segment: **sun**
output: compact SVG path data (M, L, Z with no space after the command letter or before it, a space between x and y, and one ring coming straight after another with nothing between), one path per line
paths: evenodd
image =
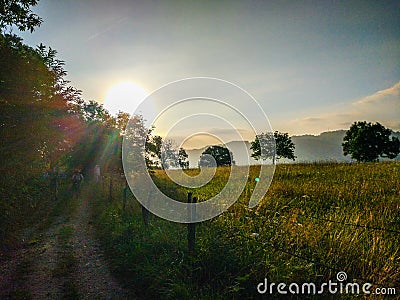
M115 116L121 111L128 113L132 115L141 102L148 96L148 92L145 89L133 82L125 81L114 85L107 91L104 102L104 106L111 114Z

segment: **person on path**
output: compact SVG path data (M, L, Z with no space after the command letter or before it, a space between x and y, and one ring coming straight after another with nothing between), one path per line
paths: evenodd
M72 176L73 194L75 197L79 197L80 191L80 186L84 178L82 173L80 169L75 169L73 174Z

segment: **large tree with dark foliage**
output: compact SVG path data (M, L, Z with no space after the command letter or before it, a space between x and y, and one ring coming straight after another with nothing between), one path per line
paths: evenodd
M379 157L393 159L400 153L400 142L398 138L391 136L392 130L385 127L378 122L374 124L364 121L360 122L354 122L346 133L342 144L344 156L350 155L351 157L359 162L367 162L378 161Z
M225 147L221 146L210 146L203 152L198 163L199 167L210 167L214 165L211 156L215 159L216 166L230 166L234 163L233 159L233 155L231 151Z
M22 39L14 35L0 34L0 41L0 135L3 141L2 154L8 158L6 163L1 166L7 172L14 169L23 170L25 175L32 174L39 172L53 163L69 150L76 137L79 119L75 117L69 111L71 107L69 103L75 102L80 96L80 91L68 86L68 81L64 80L66 73L63 68L63 62L55 58L56 52L52 48L47 48L42 45L35 49L22 43ZM21 169L17 166L26 166Z

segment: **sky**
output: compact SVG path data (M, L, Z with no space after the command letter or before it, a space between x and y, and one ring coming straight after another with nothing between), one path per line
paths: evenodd
M33 11L43 18L43 24L33 33L20 33L26 43L33 46L42 42L58 51L58 57L66 62L65 67L72 85L83 91L83 98L103 103L110 87L124 81L132 81L149 93L172 81L198 76L217 78L231 82L250 93L268 116L272 129L287 132L291 135L313 134L340 129L347 129L354 121L363 120L380 123L395 130L400 130L400 1L192 1L139 1L67 0L63 1L41 0ZM233 104L244 100L232 99Z

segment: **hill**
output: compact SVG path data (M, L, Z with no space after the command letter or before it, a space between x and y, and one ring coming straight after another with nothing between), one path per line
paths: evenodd
M347 130L338 130L334 131L324 132L319 135L307 135L291 136L292 140L296 146L295 150L296 162L334 161L341 162L350 162L351 158L343 155L342 146L343 139ZM239 165L255 164L257 162L250 157L251 153L249 141L233 141L226 144L227 147L232 151L236 164ZM189 163L191 168L196 167L201 154L207 147L202 147L204 148L187 150L189 158ZM400 132L394 132L394 136L400 138ZM281 159L280 162L288 163L293 161ZM395 159L400 161L400 155Z
M347 157L343 155L342 144L344 136L345 136L346 130L337 130L339 131L324 132L317 136L311 135L292 136L292 140L296 147L295 149L296 161L300 162L305 161L352 161L348 155Z

